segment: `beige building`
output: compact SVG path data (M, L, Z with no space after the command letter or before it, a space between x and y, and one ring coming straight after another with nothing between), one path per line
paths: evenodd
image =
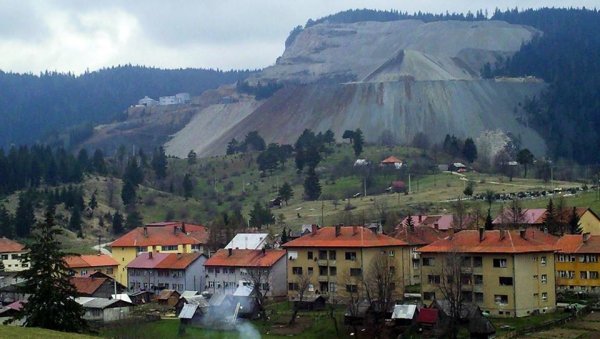
M29 263L25 263L22 256L28 252L24 245L12 240L2 237L0 240L0 258L4 266L4 270L7 272L12 272L26 270L29 268Z
M318 228L315 224L311 233L281 245L286 249L288 293L289 300L297 300L304 281L309 282L305 294L325 295L331 300L347 300L351 294L358 298L366 296L364 282L371 279L376 271L385 269L386 273L392 276L393 280L390 285L395 296L400 296L409 282L404 278L410 276L409 268L411 260L410 249L405 242L376 232L366 228L357 226L341 226Z
M468 303L475 303L484 311L488 311L492 316L520 317L539 312L543 313L555 310L556 301L555 296L554 256L556 239L536 229L506 231L502 230L485 231L481 230L464 230L437 241L420 249L422 269L421 275L422 297L425 304L437 299L444 299L449 295L456 300ZM460 280L460 285L452 285L456 278ZM460 289L453 289L452 286L460 286Z

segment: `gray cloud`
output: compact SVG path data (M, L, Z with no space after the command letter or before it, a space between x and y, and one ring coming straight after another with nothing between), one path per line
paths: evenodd
M351 8L397 9L402 11L451 12L463 12L487 8L490 13L495 8L537 8L542 6L579 7L595 7L598 1L519 0L473 1L459 0L448 2L436 0L406 1L378 0L367 1L349 0L305 0L301 1L269 0L238 1L232 0L213 0L199 1L169 0L126 1L114 0L99 1L25 0L20 1L0 0L0 63L0 69L24 72L37 72L45 69L77 72L120 64L130 63L169 68L180 67L247 68L260 68L272 64L283 51L285 38L293 27L304 24L310 18L317 18Z

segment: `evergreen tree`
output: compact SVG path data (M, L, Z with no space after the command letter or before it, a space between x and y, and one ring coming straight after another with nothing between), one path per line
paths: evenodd
M477 158L478 155L476 146L472 138L467 138L464 143L462 151L462 153L464 157L469 163L473 163Z
M354 131L349 130L345 130L342 136L342 139L349 139L349 141L352 145L353 142L354 136Z
M123 231L123 218L119 211L116 211L112 219L112 231L114 235L121 234Z
M163 147L161 145L159 148L155 149L151 163L153 169L158 179L162 179L166 177L168 161Z
M138 227L143 226L143 222L142 217L138 210L133 206L132 206L129 211L125 222L125 227L130 230L135 228Z
M10 214L3 204L0 204L0 236L10 238L12 238L14 233L13 224L12 218Z
M187 159L189 165L192 165L197 163L197 155L195 151L194 150L190 150L188 154Z
M96 197L96 191L94 191L92 195L88 204L89 208L92 208L90 209L94 210L96 209L98 205Z
M335 136L334 132L330 129L328 129L324 134L323 141L326 143L331 144L335 143Z
M309 168L307 175L304 182L304 191L305 199L310 200L317 200L321 194L321 187L318 176L313 168Z
M123 178L124 181L130 183L136 187L142 183L144 179L144 174L142 170L138 165L136 158L131 158L128 162Z
M92 161L92 165L95 172L102 175L102 174L106 174L107 170L105 162L103 153L100 149L96 149L93 155Z
M5 270L5 268L4 261L0 259L0 272L4 272Z
M488 213L486 217L485 224L485 230L492 230L494 229L493 222L491 215L491 209L488 209Z
M282 231L281 238L281 244L284 244L288 242L288 237L287 232L285 226Z
M263 225L269 225L275 223L275 218L271 211L269 207L265 205L263 206L260 202L256 201L254 205L252 210L250 212L250 218L249 222L251 227L256 227L260 229Z
M534 158L533 154L527 149L521 149L517 154L516 158L517 162L523 166L524 170L524 177L527 177L527 174L529 166L533 164Z
M228 144L227 146L226 153L227 155L231 155L236 153L239 152L239 142L234 138L232 138Z
M88 153L86 149L82 148L79 152L78 155L77 160L81 169L84 171L88 171L90 166L90 162Z
M69 226L68 224L69 229L80 234L82 231L82 224L81 213L79 209L80 208L74 207L71 210L71 215L69 221Z
M364 140L362 132L359 128L358 130L354 131L353 142L353 147L354 153L356 157L359 157L363 150L364 142Z
M191 197L193 193L194 186L190 175L186 173L183 180L182 187L183 185L184 197L187 199Z
M278 193L281 198L285 201L287 207L289 199L293 196L293 190L291 186L288 182L284 182L284 183L280 188Z
M413 218L410 212L409 212L406 218L405 226L408 231L413 232L415 231L415 227L414 223Z
M547 228L549 233L556 235L558 235L560 226L559 223L558 216L554 208L554 205L552 199L549 199L549 201L546 208L546 213L544 219L544 224L546 228Z
M21 193L19 196L17 210L16 210L14 223L15 225L15 230L17 237L22 238L30 236L31 230L35 223L34 209L31 194L25 193Z
M121 196L124 205L129 205L135 203L137 196L135 186L129 181L125 181L122 189Z
M266 149L266 144L263 138L259 135L258 131L250 131L246 136L243 143L246 150L251 151L262 151Z
M25 327L40 327L58 331L79 332L87 330L87 323L82 317L84 313L82 306L75 301L77 294L74 286L69 281L69 269L64 260L65 253L62 252L60 242L54 238L63 232L54 225L54 209L52 205L46 210L44 223L39 223L33 235L33 242L29 248L29 252L25 256L25 262L29 264L30 269L19 272L17 276L25 282L20 292L30 295L22 310L14 319L25 319Z
M577 212L577 211L576 207L572 207L572 212L569 219L569 229L571 234L580 234L582 233L582 229L580 223L580 218Z

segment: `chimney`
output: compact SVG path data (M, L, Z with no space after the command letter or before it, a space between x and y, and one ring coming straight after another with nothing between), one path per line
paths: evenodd
M233 251L233 250L234 249L230 248L228 250L228 256L231 256Z
M455 231L454 233L454 228L452 227L448 229L449 233L449 239L452 239L454 235Z
M176 256L178 260L182 258L182 254L181 253L177 253Z
M421 223L422 221L422 215L419 214L418 217L418 222Z
M503 240L505 237L505 231L504 229L500 229L500 240Z
M337 224L336 226L335 224L335 237L338 237L340 235L341 231L341 224Z
M356 235L358 232L358 226L356 225L351 226L353 227L353 235Z
M265 256L266 254L266 250L263 246L262 251L262 255Z
M480 227L479 230L479 241L482 242L484 240L485 236L485 229L482 227Z
M548 232L548 228L546 227L544 227L543 231L546 235Z
M590 237L590 233L588 232L582 234L583 241L584 243L588 241Z
M316 235L318 228L319 227L315 224L312 224L311 227L311 233L313 236Z
M181 225L181 232L185 234L186 234L185 224L182 220Z
M177 235L177 232L179 227L176 225L173 226L173 231L174 235Z
M526 239L526 230L524 229L520 229L519 232L521 238Z
M435 229L438 230L439 230L439 224L437 223L435 223L434 226Z
M148 252L148 257L149 259L153 259L153 251L149 251L151 252Z
M146 226L143 227L144 237L147 237L148 235L148 231Z

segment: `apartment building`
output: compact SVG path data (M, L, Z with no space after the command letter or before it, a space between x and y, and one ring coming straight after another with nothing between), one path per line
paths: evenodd
M25 249L25 245L4 237L0 238L0 258L4 266L4 270L7 272L13 272L25 270L29 268L29 263L23 262L23 255L29 252Z
M590 235L588 232L583 234L565 235L558 239L557 246L559 250L556 256L556 287L560 290L570 290L600 293L600 264L599 260L600 254L600 235Z
M85 276L94 272L101 272L115 279L115 273L118 267L118 263L111 256L104 254L97 254L95 255L76 255L66 256L65 260L67 267L71 270L73 275L78 276Z
M409 275L406 277L407 285L415 285L421 283L421 264L419 248L432 243L445 237L445 233L426 225L421 226L407 227L403 224L401 224L396 227L395 233L391 235L395 238L405 242L410 247L410 264L408 268Z
M201 291L205 283L205 273L203 264L206 262L206 255L199 253L157 253L150 252L141 254L128 264L127 269L129 283L128 287L130 291L135 292L142 290L147 291L152 291L156 293L164 289L171 289L181 293L186 290L197 291Z
M354 293L358 295L365 292L363 283L374 271L376 262L388 264L387 269L394 274L394 282L392 287L396 295L402 295L405 286L409 284L411 256L408 244L403 241L360 226L339 226L319 228L314 224L311 233L290 241L282 245L287 251L288 298L292 300L297 300L302 282L308 280L309 284L306 293L325 295L330 299L346 300Z
M556 300L555 296L554 255L556 248L554 237L532 228L527 230L464 230L432 243L419 249L421 256L421 281L423 302L428 303L437 299L443 299L449 290L448 285L460 278L460 291L454 291L453 296L463 301L477 304L483 311L487 311L494 316L520 317L539 312L543 313L555 310Z

